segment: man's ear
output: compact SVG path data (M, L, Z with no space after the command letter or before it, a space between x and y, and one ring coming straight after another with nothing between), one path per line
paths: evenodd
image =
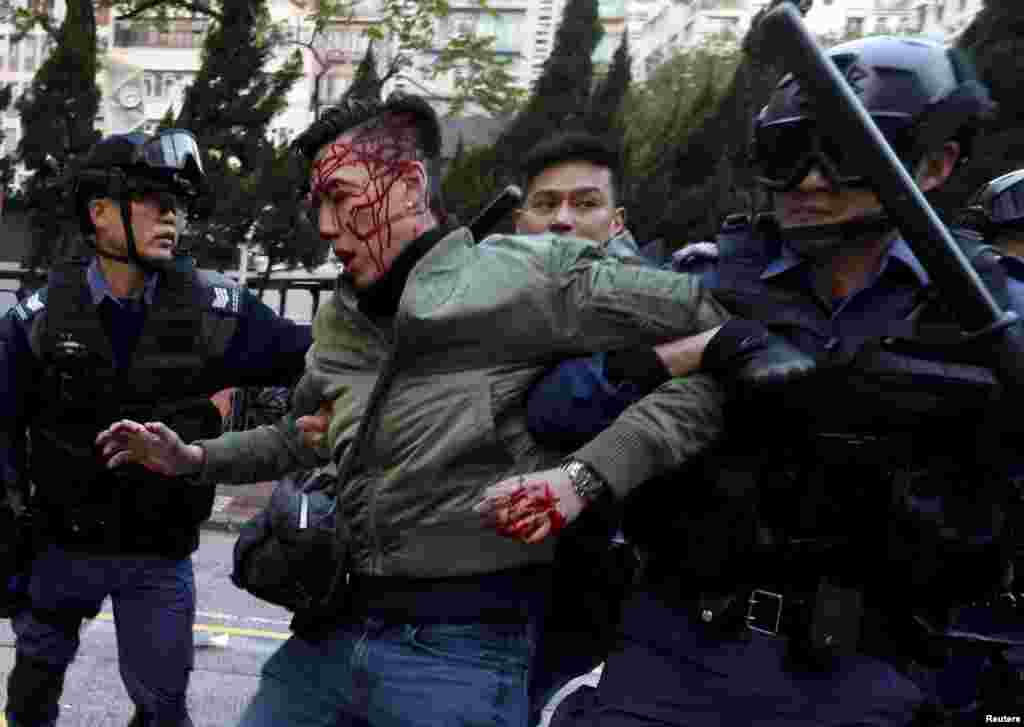
M612 237L619 235L624 231L626 223L626 209L623 207L618 207L614 210L611 227Z
M915 175L919 188L924 192L929 192L943 185L951 175L960 157L960 146L958 142L948 141L941 148L926 154L919 164Z
M425 210L429 208L429 202L427 190L427 179L425 165L419 161L409 163L403 167L402 178L405 185L405 196L402 203L412 209Z

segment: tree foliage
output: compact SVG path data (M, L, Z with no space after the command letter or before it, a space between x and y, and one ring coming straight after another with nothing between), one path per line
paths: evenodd
M268 125L273 117L286 107L288 91L302 74L302 59L297 49L277 71L267 71L274 49L266 0L223 0L220 4L221 17L215 18L204 42L201 67L195 79L185 90L183 105L173 125L193 130L204 152L204 165L212 190L212 213L209 220L195 225L188 236L196 255L202 263L223 265L233 259L235 247L249 240L267 210L280 203L279 179L274 175L277 150L267 136ZM292 186L292 207L297 200Z
M317 67L311 106L318 116L322 102L319 82L335 65L327 53L326 34L333 29L356 28L373 44L377 76L382 87L390 81L402 81L430 97L434 91L423 83L447 77L453 80L453 92L445 101L450 115L458 115L468 108L478 107L491 114L506 114L518 106L526 94L515 85L516 80L511 71L511 61L495 53L494 36L478 33L457 33L440 43L437 30L452 16L454 3L447 0L321 0L311 3L304 30L296 35L283 27L276 29L279 43L299 45L310 53ZM482 13L493 13L485 0L466 0L457 5Z
M371 41L356 71L351 86L345 91L345 96L349 98L372 100L379 100L381 96L382 82L377 67L377 61L373 48L373 42Z
M989 88L998 106L998 112L978 141L963 171L952 180L935 200L944 211L951 213L963 205L967 197L986 182L1004 173L1024 167L1024 135L1020 121L1024 116L1024 101L1019 90L1024 84L1024 4L1005 0L987 0L986 4L959 40L958 46L975 62L979 75Z
M93 124L99 108L100 93L95 81L98 68L95 13L92 0L68 0L65 21L56 29L46 16L29 14L22 8L18 18L18 34L23 35L35 25L41 25L56 41L54 50L38 69L27 92L15 103L21 119L22 136L18 151L19 158L26 168L34 173L27 186L26 201L30 214L32 240L27 268L42 267L74 251L74 232L77 224L62 194L66 189L66 176L98 137Z
M628 33L624 33L620 44L615 53L607 74L598 84L590 100L590 106L585 125L589 132L599 136L615 136L620 142L623 130L620 115L623 102L628 93L632 79L631 66L632 60L629 50Z
M562 19L556 31L552 53L545 61L540 75L535 82L529 99L498 140L499 162L512 170L518 161L538 140L557 132L582 128L593 84L593 67L592 56L604 32L599 20L597 0L569 0L564 7Z

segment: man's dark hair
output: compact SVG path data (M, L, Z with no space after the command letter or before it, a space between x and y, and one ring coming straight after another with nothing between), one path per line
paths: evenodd
M521 183L525 193L528 194L531 183L548 168L564 163L578 161L588 162L597 166L609 169L611 174L612 205L618 204L621 197L621 186L622 162L619 148L611 142L591 134L578 132L561 134L539 142L528 153L520 168Z
M385 101L344 97L338 105L329 108L292 142L292 147L311 163L323 147L329 144L340 135L357 128L369 131L378 130L391 135L403 136L391 152L423 162L427 172L430 209L442 225L448 217L441 193L441 127L436 113L427 101L419 96L396 91L390 94Z

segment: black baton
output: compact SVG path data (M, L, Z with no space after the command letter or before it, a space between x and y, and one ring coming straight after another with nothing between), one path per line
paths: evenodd
M509 185L475 218L468 225L475 241L479 242L497 225L499 221L522 201L522 193L519 187L515 185Z

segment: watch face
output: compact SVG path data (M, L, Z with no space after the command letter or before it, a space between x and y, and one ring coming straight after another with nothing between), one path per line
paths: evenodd
M124 85L119 91L117 95L118 101L123 108L137 108L141 103L142 99L139 90L133 85Z

